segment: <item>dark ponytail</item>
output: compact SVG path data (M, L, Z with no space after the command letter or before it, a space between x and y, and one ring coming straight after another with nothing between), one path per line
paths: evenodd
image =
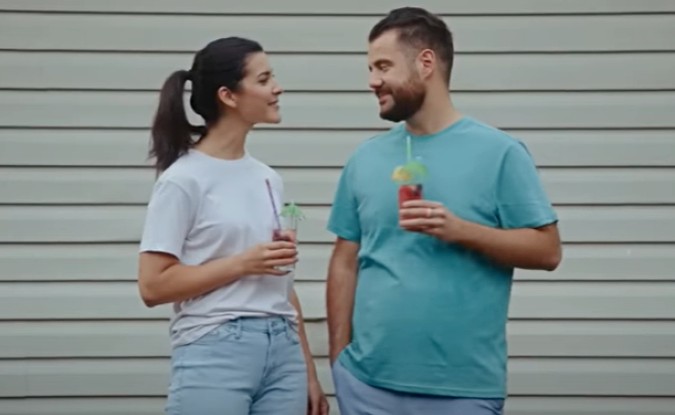
M223 86L235 92L245 74L246 60L249 54L263 51L262 47L255 41L237 37L229 37L213 41L196 54L190 71L178 70L168 77L161 89L158 108L153 122L151 134L152 138L150 156L156 158L155 166L159 173L166 169L193 146L193 134L204 136L208 126L216 122L222 114L222 109L217 99L218 90ZM190 100L191 108L204 119L206 126L194 126L189 123L183 102L185 89L185 84L189 79L193 85Z
M186 82L189 78L189 72L185 70L178 70L169 76L164 83L160 93L159 104L152 127L152 146L149 154L156 159L155 165L158 171L162 171L169 167L177 158L186 153L193 143L192 133L201 129L190 124L185 111L183 100Z

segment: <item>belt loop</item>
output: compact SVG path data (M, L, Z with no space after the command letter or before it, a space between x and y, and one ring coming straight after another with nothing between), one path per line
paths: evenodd
M241 338L243 329L243 325L242 318L237 318L234 320L235 328L235 337L238 341Z
M283 318L284 326L284 330L288 340L292 340L293 338L294 331L293 331L290 320L287 318Z
M281 316L283 317L280 317L285 332L290 333L291 329L290 325L289 324L289 320L285 317Z
M275 316L268 319L268 329L270 334L275 335L282 333L285 331L285 325L283 321L284 320L277 316Z

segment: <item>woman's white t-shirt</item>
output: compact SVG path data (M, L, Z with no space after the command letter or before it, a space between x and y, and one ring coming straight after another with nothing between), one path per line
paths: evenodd
M147 210L140 251L154 251L174 254L184 265L198 265L214 259L236 255L258 244L271 241L275 222L274 212L266 185L266 178L270 181L278 210L283 200L283 181L277 172L248 154L238 160L225 160L212 157L193 149L179 159L160 175L155 184ZM170 327L171 345L176 346L192 342L224 322L238 317L275 316L287 317L296 324L297 314L289 299L293 282L291 274L284 276L250 275L198 297L174 304Z

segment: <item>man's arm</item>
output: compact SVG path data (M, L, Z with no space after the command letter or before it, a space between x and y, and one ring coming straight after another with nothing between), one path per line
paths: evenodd
M428 201L411 201L406 203L400 214L401 227L409 230L426 233L449 243L454 243L480 253L502 265L515 268L553 270L559 265L562 256L560 238L557 227L557 217L544 190L533 159L524 144L518 142L508 147L503 155L495 182L494 195L494 208L500 226L495 228L471 222L457 217L440 203Z
M455 239L458 244L481 253L499 263L507 266L525 269L540 269L550 271L555 270L559 264L562 256L560 239L557 225L553 224L534 229L527 228L523 229L497 229L469 222L463 221L461 225L461 229L454 237L450 236L449 239Z
M341 238L337 238L329 264L327 283L327 310L329 338L329 354L331 365L340 353L351 342L351 323L357 275L357 259L359 244Z
M455 243L478 252L505 266L527 269L540 269L552 271L557 268L561 260L561 243L557 225L551 224L538 228L502 229L488 227L461 219L450 212L441 204L429 201L420 200L406 202L401 212L400 226L405 229L425 233L449 243Z

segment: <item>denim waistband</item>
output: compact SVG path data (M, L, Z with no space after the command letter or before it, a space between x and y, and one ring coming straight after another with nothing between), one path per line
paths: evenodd
M273 316L275 317L241 317L230 321L227 324L235 327L237 331L261 332L262 333L277 334L285 331L295 325L293 322L284 317Z

